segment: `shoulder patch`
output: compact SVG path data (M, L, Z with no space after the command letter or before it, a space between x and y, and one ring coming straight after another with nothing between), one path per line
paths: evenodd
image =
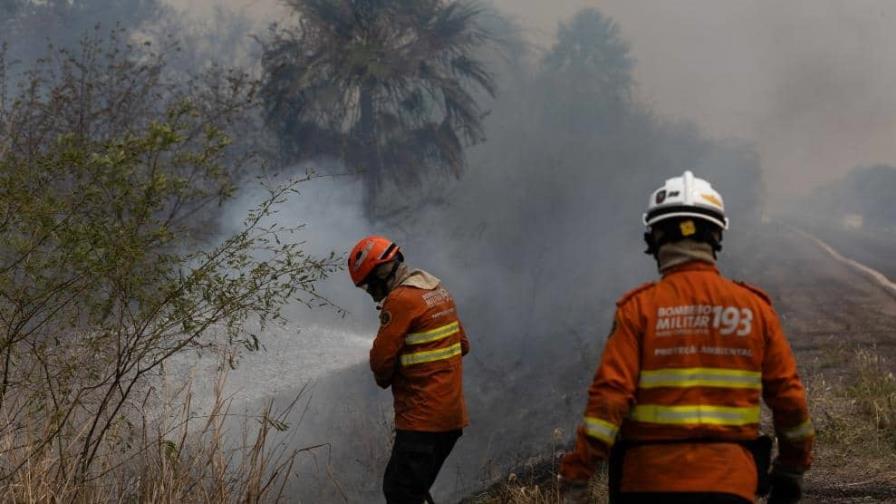
M379 318L381 327L386 327L390 323L392 319L392 315L389 311L384 309L380 313Z
M653 287L655 284L655 282L647 282L634 289L631 290L626 293L617 300L616 305L619 307L621 307L633 297L641 292Z
M773 305L770 296L764 291L758 287L752 285L742 281L736 280L735 279L735 283L749 290L760 297L762 299L770 306Z

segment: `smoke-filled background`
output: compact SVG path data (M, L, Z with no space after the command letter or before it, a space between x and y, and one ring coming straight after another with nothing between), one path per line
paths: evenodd
M721 263L723 271L737 273L737 237L774 209L793 209L795 200L814 202L822 212L883 215L878 209L849 206L874 186L896 187L888 166L851 170L855 167L896 163L896 98L892 93L896 64L888 52L896 33L896 5L886 1L838 2L710 1L663 2L495 0L480 20L495 38L480 54L496 80L496 97L482 93L485 140L467 151L467 167L459 177L425 176L411 186L384 192L383 198L400 211L373 220L365 210L363 179L329 158L285 162L272 171L282 176L311 170L328 175L308 181L276 218L307 224L300 237L312 252L345 251L365 234L387 234L401 245L409 264L435 273L454 295L473 347L464 362L471 423L440 476L434 496L459 499L530 458L544 457L571 439L617 297L655 275L652 259L642 253L640 216L648 194L666 179L689 169L710 180L725 198L732 224ZM294 308L290 324L262 335L263 350L244 357L229 381L233 393L249 407L271 396L288 402L305 383L313 384L283 441L298 447L327 444L303 457L291 495L309 502L376 502L389 443L390 395L374 386L364 360L378 320L370 299L338 274L321 286L321 293L344 310ZM160 2L149 0L54 2L41 9L13 0L0 3L11 37L8 58L23 61L40 56L48 38L58 45L75 45L82 31L121 22L136 37L179 38L184 48L174 65L182 72L218 61L237 64L257 75L269 22L291 23L288 8L274 2ZM259 196L250 187L216 214L222 231L239 222ZM246 119L247 134L258 134L262 117Z
M620 24L637 64L633 67L634 91L640 102L661 115L693 121L706 135L715 138L741 138L753 143L761 157L772 205L796 195L804 195L820 183L834 181L856 165L869 165L890 160L896 155L892 139L896 125L896 99L890 91L896 81L896 68L889 49L896 42L893 28L896 6L885 0L866 0L850 3L833 0L788 2L737 0L722 2L703 0L628 2L624 0L569 0L546 3L535 0L496 0L495 5L525 31L523 37L541 51L551 47L558 23L585 7L597 8ZM246 2L231 0L224 2L189 2L198 11L220 3L242 10L255 20L283 13L282 7L273 0Z

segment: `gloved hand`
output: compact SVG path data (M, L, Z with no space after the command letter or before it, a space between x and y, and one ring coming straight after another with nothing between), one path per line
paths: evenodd
M802 496L803 484L803 473L792 470L786 469L776 464L773 469L770 475L770 493L767 504L793 504L798 502Z
M589 504L593 501L590 497L590 489L587 481L573 481L567 480L558 475L558 482L560 493L560 502L563 504Z

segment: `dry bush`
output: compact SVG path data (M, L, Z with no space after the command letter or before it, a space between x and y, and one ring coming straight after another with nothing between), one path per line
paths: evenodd
M314 292L316 282L337 268L335 257L313 258L290 236L299 226L282 227L272 217L295 188L296 181L273 189L235 232L212 241L208 233L215 208L234 194L240 171L258 163L250 146L235 140L233 125L254 107L254 84L241 72L225 72L184 81L167 78L165 48L136 47L115 30L108 38L95 33L77 51L57 50L10 83L0 54L0 263L0 491L8 500L28 502L89 502L143 499L154 501L193 499L255 501L273 491L267 473L284 474L263 449L270 430L282 427L266 410L260 428L244 441L244 454L230 454L216 441L228 415L220 408L200 430L185 411L179 442L162 436L157 418L146 418L154 408L155 385L170 358L191 349L231 356L239 349L258 350L258 334L271 322L282 320L281 307L289 301L324 303Z

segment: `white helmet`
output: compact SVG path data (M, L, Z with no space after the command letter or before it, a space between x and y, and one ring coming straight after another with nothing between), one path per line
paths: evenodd
M681 217L691 217L704 220L718 226L725 231L728 227L728 221L724 211L724 205L721 195L705 180L695 177L691 171L685 171L682 176L667 179L664 185L651 194L646 212L643 216L643 223L648 227L667 219Z

